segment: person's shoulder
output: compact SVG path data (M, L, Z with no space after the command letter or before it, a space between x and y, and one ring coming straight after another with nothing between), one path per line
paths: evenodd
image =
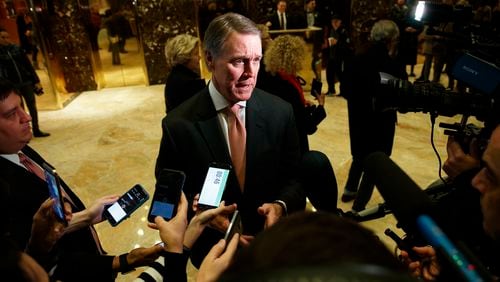
M170 111L169 111L167 115L164 119L165 121L170 120L194 119L196 117L202 115L206 112L210 105L211 99L207 87L205 87L200 91Z

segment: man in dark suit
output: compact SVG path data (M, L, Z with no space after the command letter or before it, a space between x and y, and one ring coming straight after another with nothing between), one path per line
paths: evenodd
M293 22L287 12L287 2L284 0L278 0L276 6L276 12L275 10L269 19L269 20L267 24L271 30L282 30L286 29L295 28Z
M21 104L21 96L10 82L0 79L0 177L9 187L7 199L2 198L3 205L7 205L11 212L3 219L9 236L21 247L27 246L31 235L33 217L41 205L49 196L47 184L43 177L42 165L47 162L38 153L27 145L33 136L30 125L31 118L24 110ZM50 254L32 254L35 258L39 255L43 258L44 267L48 271L54 270L53 276L54 280L71 281L113 281L118 271L125 272L135 266L145 265L158 257L161 247L139 248L121 256L106 256L92 225L103 221L102 214L105 205L111 204L117 200L118 196L108 196L97 200L94 204L87 208L61 179L61 188L64 192L65 198L71 205L73 214L63 236L56 244ZM40 171L41 176L37 175L36 170Z
M206 31L204 43L206 63L212 74L209 86L170 112L162 121L163 135L156 166L156 176L164 167L185 171L186 181L183 190L190 201L200 192L210 163L215 162L233 165L223 197L226 204L237 203L242 218L243 234L253 235L273 224L281 217L288 213L305 209L305 197L298 180L297 168L300 156L300 149L293 111L290 105L282 100L261 90L255 88L256 80L262 56L260 33L255 24L249 19L238 14L230 13L218 17L212 21ZM192 250L191 260L196 267L214 243L221 239L228 222L228 218L219 218L216 222L223 223L211 229L206 229ZM232 152L231 146L228 108L235 106L236 103L241 109L238 114L246 130L245 149L241 152ZM239 153L244 153L244 170L233 161Z

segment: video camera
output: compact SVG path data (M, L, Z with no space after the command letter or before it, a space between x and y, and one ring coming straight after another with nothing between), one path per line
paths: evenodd
M414 14L414 19L420 23L428 25L427 34L450 39L446 42L458 49L457 58L453 66L451 74L462 86L459 91L447 90L442 84L431 82L411 82L397 79L385 73L380 73L381 83L386 88L384 93L373 98L373 106L375 110L380 111L391 109L401 113L414 112L429 113L433 119L439 115L450 117L457 115L463 115L462 122L453 124L440 123L440 127L445 127L445 134L455 136L459 140L468 137L472 138L480 135L481 130L473 125L467 123L467 119L472 116L483 122L485 127L494 126L500 122L500 38L493 32L486 28L477 26L472 23L472 6L454 6L426 1L418 1ZM447 24L453 24L453 32L444 31ZM485 130L487 137L489 130Z

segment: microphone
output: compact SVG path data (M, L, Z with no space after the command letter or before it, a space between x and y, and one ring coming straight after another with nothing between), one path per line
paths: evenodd
M416 231L416 219L419 215L424 214L432 215L434 210L433 203L429 198L409 176L385 154L381 152L376 152L369 155L364 161L365 174L376 186L378 190L384 199L386 204L392 212L405 232L410 233Z
M443 254L453 268L467 281L485 281L489 279L485 273L479 274L478 269L481 270L481 266L477 266L469 262L469 261L448 238L431 217L434 212L434 208L430 199L410 177L385 154L381 152L376 152L369 155L364 161L364 166L367 177L374 183L395 216L398 222L407 233L414 231L418 231L437 251Z

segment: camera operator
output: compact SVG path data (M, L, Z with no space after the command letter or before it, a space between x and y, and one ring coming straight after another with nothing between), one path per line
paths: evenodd
M381 84L380 72L388 73L397 78L407 80L407 75L404 64L397 57L398 52L399 30L396 24L390 20L380 20L374 24L371 30L371 45L366 53L358 55L353 59L352 63L346 63L343 82L341 84L341 93L347 100L351 154L353 158L347 182L341 200L346 203L355 199L352 209L357 212L364 209L371 196L374 185L363 176L362 160L372 152L381 151L390 156L392 151L397 115L395 110L375 111L373 107L373 97L383 94L385 90Z
M471 179L467 176L471 171L476 172L473 177L470 183L480 194L480 204L482 212L482 226L487 235L493 239L491 247L497 247L500 242L500 125L497 125L492 133L485 151L482 156L482 165L480 168L480 156L475 142L471 142L469 153L465 153L458 142L451 136L447 145L448 158L443 168L454 181L458 181L465 175L464 179ZM414 275L428 281L435 280L442 271L440 263L436 256L435 250L431 247L414 247L413 250L419 254L421 258L419 261L411 261L407 252L403 251L401 253L402 258ZM492 275L496 275L495 279L498 280L499 271L498 261L500 260L500 256L497 252L493 260L497 262L488 261L484 263Z

